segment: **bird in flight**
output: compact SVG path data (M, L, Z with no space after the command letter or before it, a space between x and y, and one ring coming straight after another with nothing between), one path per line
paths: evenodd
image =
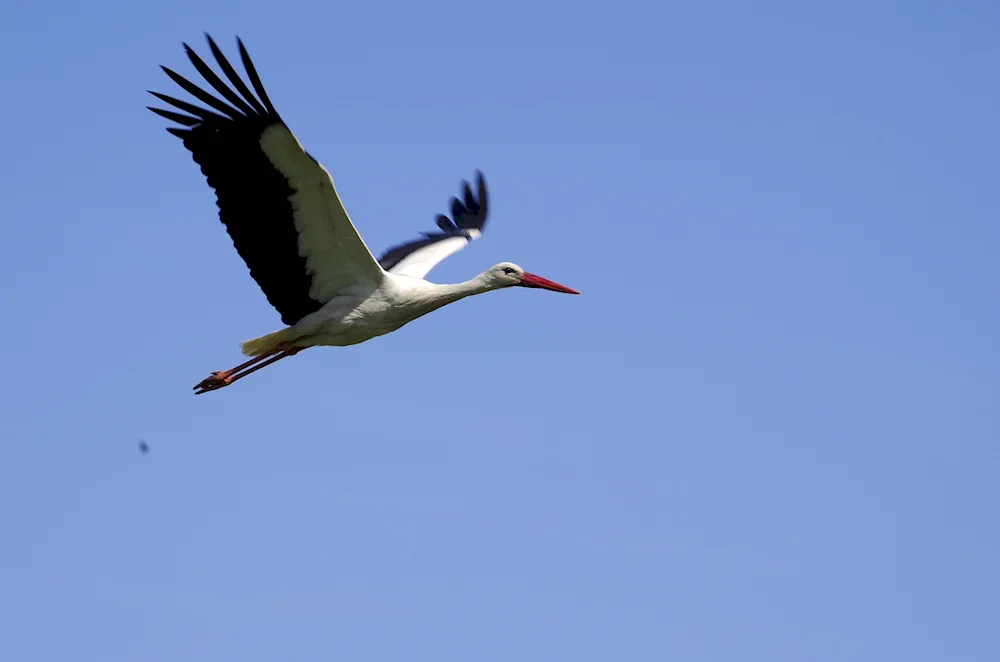
M185 43L186 54L195 68L220 97L216 97L165 66L161 68L178 86L212 109L208 109L150 90L151 94L182 112L151 107L147 109L176 124L166 130L181 140L216 193L219 216L250 273L280 317L285 328L241 343L242 352L251 359L229 370L215 372L193 387L196 394L217 390L261 368L313 346L349 346L386 334L432 311L466 297L516 285L579 295L575 290L527 272L515 264L505 261L460 284L434 284L423 278L439 262L481 236L489 211L488 191L481 171L476 173L475 190L463 180L460 197L451 198L450 217L442 214L436 217L437 230L388 249L377 260L357 232L341 202L329 172L305 150L276 111L240 38L236 41L253 93L207 33L209 47L229 86Z
M140 440L138 444L139 451L143 454L148 454L149 450L149 447L146 441Z

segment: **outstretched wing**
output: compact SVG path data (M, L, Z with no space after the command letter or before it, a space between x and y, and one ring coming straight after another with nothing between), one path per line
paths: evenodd
M150 93L187 114L150 107L151 111L181 126L166 129L181 139L216 192L220 218L251 274L286 325L291 325L345 290L374 290L385 274L358 234L340 200L328 171L305 151L274 109L241 40L237 39L241 59L257 97L249 89L209 35L205 35L211 50L232 89L185 43L184 48L194 67L224 100L217 98L166 67L161 67L176 84L214 110L209 110L157 92Z
M392 247L379 258L380 267L391 273L422 278L441 261L465 247L469 242L480 237L488 218L488 196L485 181L481 172L477 171L477 192L474 196L468 181L462 181L463 199L451 198L452 219L442 214L437 217L437 225L443 232L431 233L422 233L422 238Z

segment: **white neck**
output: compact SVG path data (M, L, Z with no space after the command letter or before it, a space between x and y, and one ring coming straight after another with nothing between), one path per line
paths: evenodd
M439 284L423 282L416 287L410 289L408 305L418 308L422 315L469 296L487 292L497 288L487 282L484 273L470 280L455 284Z

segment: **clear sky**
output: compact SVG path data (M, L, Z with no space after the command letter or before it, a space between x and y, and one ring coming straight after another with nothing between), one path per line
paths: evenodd
M176 2L6 3L0 13L3 137L0 268L4 363L0 402L0 659L20 662L414 661L991 662L1000 659L1000 350L1000 5L991 0L614 2ZM281 327L217 220L213 192L164 121L145 110L148 88L182 96L157 65L193 74L180 42L206 53L203 30L235 57L234 34L242 35L277 108L306 147L328 167L361 234L376 251L431 228L462 180L482 168L491 187L493 214L485 236L430 274L437 283L463 280L504 259L584 292L578 297L518 289L473 297L360 347L312 349L222 391L195 398L194 383L240 361L238 342Z

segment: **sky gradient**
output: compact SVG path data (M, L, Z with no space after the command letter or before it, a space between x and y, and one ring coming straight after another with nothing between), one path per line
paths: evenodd
M4 81L0 285L4 374L0 391L0 659L21 662L430 661L977 662L1000 660L1000 411L1000 266L1000 5L984 0L645 3L251 2L16 4L0 10L0 72ZM580 297L516 289L472 297L359 347L311 349L219 392L193 397L194 383L240 361L239 342L281 327L217 220L213 192L165 122L146 110L149 89L183 97L157 65L193 75L180 42L208 55L202 32L209 31L235 63L235 34L242 36L276 107L307 149L327 166L360 233L375 252L432 228L461 181L481 167L490 186L492 215L484 237L430 273L434 282L460 282L505 259L583 292Z

